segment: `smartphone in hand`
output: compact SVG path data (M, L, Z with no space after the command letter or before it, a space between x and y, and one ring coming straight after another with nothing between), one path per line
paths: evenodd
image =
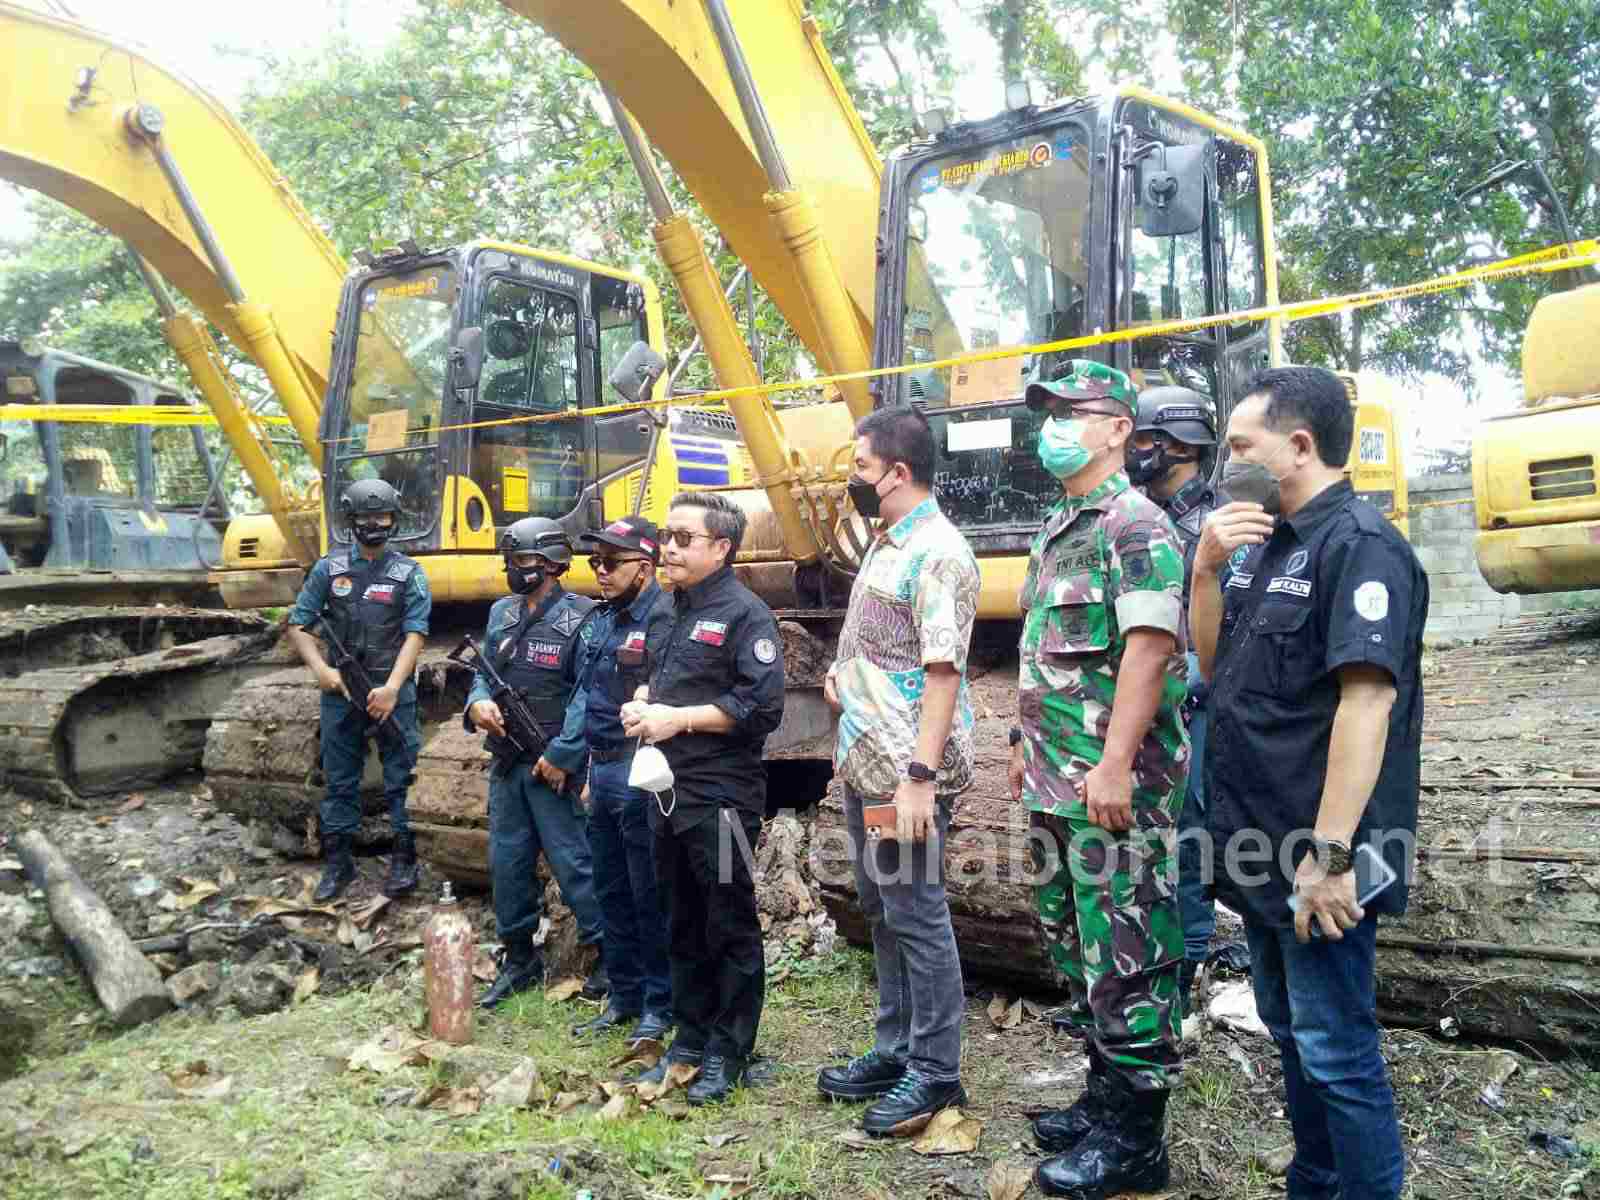
M1398 874L1369 843L1363 843L1355 849L1353 856L1353 868L1356 878L1357 903L1363 909L1397 880ZM1297 913L1299 908L1299 895L1291 894L1286 901L1292 913ZM1319 921L1313 920L1310 925L1310 933L1313 938L1324 937Z

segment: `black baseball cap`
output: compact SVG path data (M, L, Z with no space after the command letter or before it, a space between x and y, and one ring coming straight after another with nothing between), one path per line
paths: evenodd
M583 533L578 539L580 543L593 544L587 548L602 545L643 554L649 557L652 562L659 562L660 538L657 526L650 520L641 516L626 516L612 522L599 530Z

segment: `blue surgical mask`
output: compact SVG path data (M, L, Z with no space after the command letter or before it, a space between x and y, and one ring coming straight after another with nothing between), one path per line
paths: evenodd
M1082 436L1089 422L1080 419L1060 420L1053 417L1045 421L1040 430L1038 442L1038 454L1042 465L1053 477L1063 481L1079 473L1089 465L1093 457L1092 451L1083 444Z

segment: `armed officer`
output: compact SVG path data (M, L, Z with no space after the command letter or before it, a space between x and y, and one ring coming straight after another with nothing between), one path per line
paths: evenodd
M500 539L511 593L491 607L482 649L507 685L524 696L549 743L536 755L522 754L507 740L503 714L481 669L469 695L465 723L488 733L487 746L495 758L490 781L490 850L493 903L504 956L498 976L479 1002L487 1009L543 980L545 965L533 939L543 916L542 891L536 876L537 859L542 849L564 900L574 913L580 944L599 946L602 930L584 821L578 802L581 770L587 759L583 708L577 682L581 648L592 635L589 619L598 602L566 591L558 580L571 565L572 547L564 530L553 520L531 516L511 524ZM583 988L585 996L596 999L606 994L603 966L598 964Z
M656 580L661 538L655 524L642 516L627 516L581 538L592 552L589 561L605 601L583 667L587 735L590 754L588 836L595 869L596 892L603 918L605 963L610 983L609 1005L599 1016L572 1031L584 1037L636 1021L628 1040L664 1040L673 1023L665 918L657 888L648 793L628 785L636 742L624 735L620 710L648 680L652 665L661 658L673 625L673 599Z
M351 484L340 497L339 512L356 549L344 547L320 559L310 571L288 618L290 641L322 688L320 723L321 761L327 788L320 812L320 835L325 867L313 899L324 904L341 894L355 876L351 847L362 814L359 793L368 736L378 723L386 723L399 737L378 736L384 792L395 842L383 891L393 897L414 889L418 881L414 839L409 827L406 799L420 747L414 667L430 626L431 596L426 577L416 561L386 546L399 523L400 496L387 482L371 478ZM329 631L368 675L373 686L363 711L353 704L347 683L327 659L338 659L330 641L327 657L308 629L325 620Z
M1178 535L1184 554L1183 612L1187 623L1195 549L1205 520L1220 503L1208 476L1217 441L1211 401L1198 392L1185 387L1159 386L1140 392L1137 419L1126 457L1128 479L1166 512ZM1180 1001L1187 1010L1196 973L1207 958L1216 922L1203 846L1206 818L1202 768L1207 720L1205 710L1207 687L1192 649L1187 656L1188 690L1184 712L1192 745L1187 789L1178 824L1178 897L1186 954L1180 969Z
M764 998L763 946L750 859L767 805L762 747L783 716L784 678L777 624L770 608L736 579L732 564L746 529L746 513L717 492L686 492L672 500L663 532L663 553L673 590L674 622L663 653L652 669L647 698L630 701L621 711L625 735L661 747L673 779L649 803L659 893L667 913L672 1000L679 1031L665 1059L642 1078L656 1082L674 1064L696 1065L701 1071L685 1097L694 1105L724 1101L742 1081L755 1044Z

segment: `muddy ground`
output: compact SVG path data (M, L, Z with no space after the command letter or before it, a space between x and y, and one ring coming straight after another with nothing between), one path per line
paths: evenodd
M762 884L771 984L760 1049L772 1060L767 1083L720 1112L655 1109L608 1120L594 1086L620 1075L621 1039L574 1045L567 1028L597 1010L548 992L526 995L480 1025L473 1046L383 1075L349 1069L350 1054L386 1029L418 1027L422 992L418 932L441 882L426 871L419 897L375 908L384 860L361 858L359 880L329 915L308 902L319 867L291 837L267 845L212 804L196 778L71 812L0 791L0 838L37 826L61 846L136 939L192 932L185 946L156 960L188 999L173 1013L132 1032L111 1029L4 842L0 842L0 1194L8 1197L426 1197L969 1196L1000 1194L998 1170L1035 1164L1026 1114L1072 1100L1082 1082L1083 1055L1042 1018L1057 996L969 979L964 1072L979 1140L971 1152L925 1157L903 1142L865 1142L852 1133L858 1109L816 1103L814 1071L871 1042L871 959L837 939L806 876L774 872ZM1585 1061L1546 1045L1449 1037L1435 1026L1388 1032L1384 1043L1405 1130L1412 1198L1600 1196L1600 1079ZM1196 1023L1172 1111L1173 1198L1280 1196L1288 1135L1277 1057L1265 1037L1208 1020ZM1567 770L1567 749L1593 741L1592 697L1571 674L1519 685L1514 720L1470 718L1477 696L1508 700L1486 646L1430 658L1430 689L1445 699L1431 716L1425 768L1463 779ZM494 1107L482 1094L529 1057L550 1087L527 1107ZM1600 630L1588 619L1539 644L1576 671L1600 663ZM786 822L767 834L773 862L804 862L806 829ZM461 899L481 939L480 970L492 973L493 921L482 894ZM557 912L552 980L588 964L559 954L562 914ZM1578 834L1593 820L1582 807L1565 815ZM562 1109L561 1086L580 1100Z

